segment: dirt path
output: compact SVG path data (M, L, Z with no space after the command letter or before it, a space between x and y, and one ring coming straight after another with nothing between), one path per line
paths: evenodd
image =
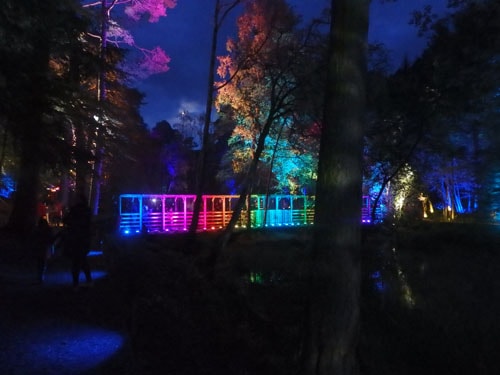
M90 258L95 285L91 288L82 288L76 293L71 286L68 260L61 258L50 261L44 285L35 284L34 264L29 257L9 254L7 249L1 249L0 262L0 373L4 375L27 375L126 374L124 356L127 341L121 331L121 321L113 319L115 306L101 253Z

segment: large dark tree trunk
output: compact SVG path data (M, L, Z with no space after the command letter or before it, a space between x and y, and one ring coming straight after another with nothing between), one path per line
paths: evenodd
M363 120L365 109L365 88L366 50L369 8L369 0L332 0L332 20L328 86L326 93L324 124L321 141L316 198L315 231L311 263L311 287L303 349L302 375L340 375L357 373L356 349L358 340L360 307L360 252L361 238L360 231L362 191L362 148Z
M17 180L17 187L14 199L11 213L8 224L9 229L17 233L24 234L28 234L34 227L36 223L37 203L37 194L39 190L40 157L37 151L40 140L35 138L24 139L21 144L19 167L19 174Z
M9 229L18 233L27 234L33 229L36 223L37 203L40 181L41 155L41 143L43 142L44 126L43 114L48 108L46 93L49 62L49 41L41 31L39 35L35 35L32 41L36 49L32 55L26 59L27 63L25 68L26 74L26 86L27 98L23 98L26 106L10 120L20 128L17 134L20 154L19 169L16 184L16 189L11 214L7 225Z

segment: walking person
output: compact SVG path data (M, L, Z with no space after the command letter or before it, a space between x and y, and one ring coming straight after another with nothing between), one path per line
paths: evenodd
M71 269L73 288L78 291L79 283L79 275L82 270L86 279L87 285L92 285L92 277L89 262L88 264L87 256L90 250L91 228L91 212L85 196L82 194L78 196L76 204L71 208L63 220L65 226L64 243L64 252L71 260Z
M54 240L54 238L51 227L49 225L48 221L43 217L39 217L39 219L34 233L33 246L34 254L36 261L37 281L39 284L43 284L47 265L47 261L51 254L52 245Z

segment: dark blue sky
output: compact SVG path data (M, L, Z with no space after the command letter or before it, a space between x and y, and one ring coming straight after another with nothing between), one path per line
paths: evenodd
M149 77L137 85L138 89L146 94L145 103L141 110L144 120L149 127L153 127L158 121L166 120L173 124L182 109L196 114L204 112L213 7L213 0L178 0L178 6L169 12L168 16L156 24L142 23L131 28L138 45L150 48L160 45L172 59L169 72ZM370 23L369 40L383 42L391 52L394 66L398 66L405 55L412 59L417 56L425 45L425 40L418 38L416 29L408 24L411 11L430 3L439 10L444 9L445 0L403 0L383 4L378 0L372 0ZM319 14L331 1L327 0L287 0L297 12L307 19ZM227 21L220 34L219 47L220 54L224 54L224 45L228 35L234 28L234 18Z

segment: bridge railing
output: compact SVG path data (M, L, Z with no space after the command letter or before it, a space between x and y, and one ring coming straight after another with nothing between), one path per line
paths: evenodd
M119 229L121 233L128 234L147 232L174 232L187 231L192 220L195 195L133 194L122 194L119 200L119 212L120 218ZM253 227L278 226L296 226L313 224L315 201L313 196L297 195L270 195L266 199L266 195L252 195L248 198L237 223L237 227L245 227L249 225ZM234 207L239 199L238 195L204 195L197 228L200 231L223 229L228 224L233 214ZM363 222L367 220L369 212L369 198L363 197Z

